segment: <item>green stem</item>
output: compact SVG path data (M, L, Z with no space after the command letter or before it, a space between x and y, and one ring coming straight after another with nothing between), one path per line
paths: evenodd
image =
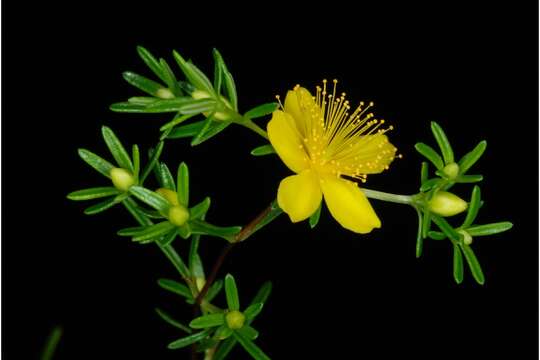
M396 203L412 205L414 204L413 200L413 196L393 194L379 191L362 188L361 189L368 198L376 199L378 200Z
M264 130L252 121L251 119L248 119L239 123L244 126L258 134L267 140L268 140L268 136L265 130Z

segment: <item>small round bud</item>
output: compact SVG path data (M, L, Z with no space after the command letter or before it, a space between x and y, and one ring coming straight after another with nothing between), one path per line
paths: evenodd
M172 99L175 97L174 95L169 89L165 88L161 88L157 91L156 96L162 99Z
M203 288L206 282L204 278L200 277L196 277L195 280L196 286L199 291L201 291Z
M460 213L466 210L468 206L466 202L454 194L449 192L443 191L438 191L428 203L429 209L434 213L446 217L455 215Z
M472 236L466 231L462 229L457 231L457 232L463 236L463 243L467 245L468 245L472 244L473 240Z
M177 193L176 192L166 188L160 188L156 190L156 194L157 193L163 196L171 205L175 206L179 205Z
M132 174L128 171L122 168L113 168L110 173L111 179L114 186L119 190L124 192L128 191L131 186L135 184L135 180Z
M184 206L178 205L174 206L171 206L169 210L168 218L171 223L177 226L181 226L183 225L188 221L189 217L189 212Z
M229 328L233 330L239 329L243 327L245 321L245 317L244 314L239 311L235 310L228 312L225 317L226 318L226 322Z
M459 165L454 162L452 162L444 167L442 171L451 179L455 179L459 174Z

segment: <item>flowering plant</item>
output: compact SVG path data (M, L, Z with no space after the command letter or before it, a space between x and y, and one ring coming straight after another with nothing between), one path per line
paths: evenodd
M182 297L194 311L193 318L186 322L179 321L157 308L159 317L185 334L167 345L171 349L190 347L194 359L201 352L207 360L225 359L237 343L256 360L270 358L255 342L260 333L251 325L268 300L272 287L267 281L249 302L240 301L235 277L230 273L220 278L220 270L225 258L235 245L246 240L284 212L293 223L307 220L312 229L316 227L323 212L323 202L338 225L361 236L385 225L373 209L368 199L408 205L418 213L418 229L416 241L416 256L421 257L425 240L449 241L453 259L453 276L456 283L463 283L465 262L477 284L484 284L485 276L473 250L473 238L510 230L512 224L506 221L475 225L478 212L484 204L478 184L484 177L468 173L485 151L487 143L483 141L457 161L452 146L440 125L432 121L431 128L438 150L424 143L416 143L415 148L427 161L421 162L418 192L411 195L399 195L365 188L367 176L388 170L393 160L401 157L388 137L393 126L374 116L372 102L352 106L344 93L337 93L337 79L330 88L326 80L312 92L298 84L287 92L284 101L265 103L244 112L240 111L234 79L218 51L213 51L215 66L212 81L195 65L174 51L174 58L183 75L182 79L178 78L166 60L157 58L140 46L137 52L154 75L155 80L130 72L124 72L124 80L146 94L110 106L112 111L130 113L172 113L174 118L160 127L161 135L156 145L142 153L136 144L129 151L109 127L102 127L102 135L114 162L85 149L79 149L80 158L108 179L108 183L69 193L67 198L77 201L102 199L83 211L90 215L101 213L114 206L124 206L135 222L117 232L119 236L129 237L138 244L155 244L178 271L178 279L159 279L159 286ZM280 181L275 199L263 199L271 203L246 226L223 226L209 216L211 198L190 199L190 173L186 163L173 164L175 172L161 159L167 142L177 139L189 139L194 147L215 137L231 125L239 125L252 131L265 142L250 152L255 156L277 155L294 174ZM213 266L205 268L198 246L207 236L224 239L226 246ZM455 184L474 184L468 203L450 191ZM189 241L189 252L179 254L174 241ZM464 220L456 226L452 216L464 214ZM224 292L225 302L216 297Z

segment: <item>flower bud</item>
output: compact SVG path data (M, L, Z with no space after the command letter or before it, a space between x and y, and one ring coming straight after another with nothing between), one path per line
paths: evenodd
M455 215L460 213L467 209L467 203L463 200L457 196L449 192L443 191L438 191L428 203L429 209L434 213L446 217Z
M171 205L175 206L179 205L177 193L176 192L166 188L160 188L156 190L156 194L157 193L164 197Z
M200 90L196 90L191 93L192 97L197 100L200 99L210 98L210 96L207 92ZM223 112L216 112L213 117L217 120L228 120L232 117L228 114ZM232 108L229 102L222 96L221 95L220 99L228 108ZM202 114L206 115L204 116L209 116L209 112L206 112Z
M165 88L161 88L157 91L156 96L162 99L172 99L175 97L174 95L169 89Z
M244 314L239 311L235 310L228 312L225 317L226 318L226 322L229 328L233 330L239 329L243 327L245 321L245 317Z
M113 168L110 172L111 179L114 186L119 190L124 192L128 191L131 186L135 184L135 180L132 174L128 171L122 168Z
M185 224L188 220L190 215L189 216L189 212L184 206L178 205L174 205L176 206L171 206L169 210L168 218L171 223L177 226L181 226Z
M448 178L452 179L452 180L456 178L459 174L459 165L454 162L452 162L444 167L442 171L448 176Z

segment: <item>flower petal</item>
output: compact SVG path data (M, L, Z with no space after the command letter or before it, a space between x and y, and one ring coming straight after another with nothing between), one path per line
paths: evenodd
M379 228L381 223L364 193L359 188L354 182L332 176L325 176L321 180L321 186L326 204L334 218L345 228L357 233L369 233L374 228Z
M297 173L309 168L308 157L304 149L301 137L297 130L293 119L290 115L279 110L275 110L272 118L268 124L267 128L269 139L273 147L283 162L293 171Z
M310 92L306 89L297 85L294 90L288 91L285 100L284 107L284 111L289 114L293 117L296 123L297 128L304 137L305 135L306 122L310 120L307 117L311 116L307 110L311 109L317 106Z
M322 195L318 176L313 170L309 169L297 175L290 176L282 180L279 186L277 200L280 207L284 212L288 214L292 222L296 222L304 220L310 217L318 208L322 200Z

